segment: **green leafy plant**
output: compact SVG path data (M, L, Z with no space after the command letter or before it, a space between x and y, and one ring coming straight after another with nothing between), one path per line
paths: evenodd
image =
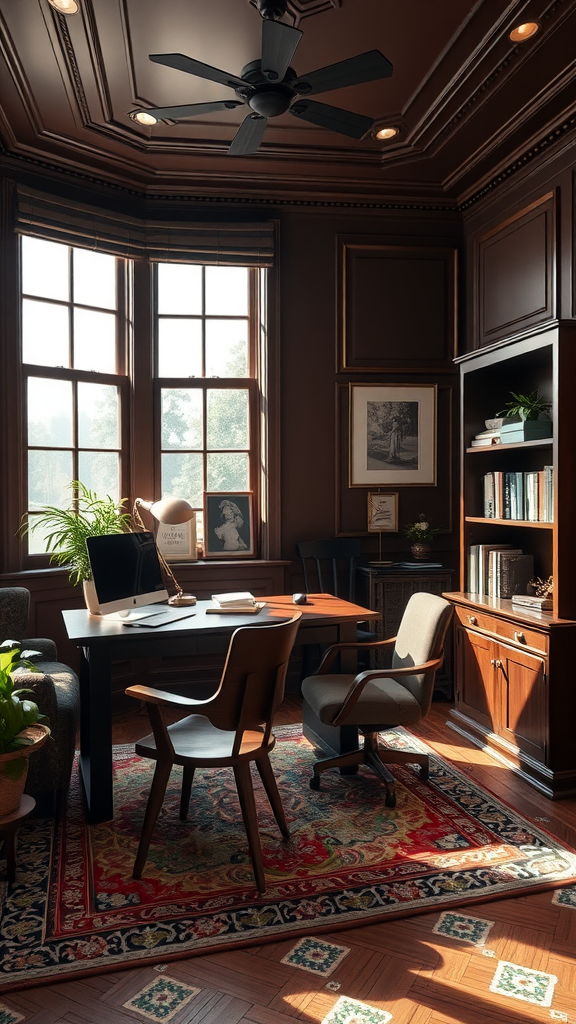
M431 540L438 533L440 528L432 527L428 521L424 513L421 513L415 523L405 525L404 532L408 539L413 543L426 543Z
M529 420L537 420L541 413L546 413L551 407L551 403L540 397L537 390L536 390L527 395L511 392L512 397L509 401L504 409L497 413L498 416L519 416L522 421Z
M36 703L26 698L22 699L22 695L33 692L29 689L16 687L16 680L19 672L26 670L33 672L40 671L29 658L41 653L36 651L21 651L20 646L16 641L8 640L0 644L0 754L11 753L32 744L35 739L21 734L26 727L38 723L47 725L48 720L40 712ZM25 763L21 765L18 758L10 763L11 777L17 778L24 769Z
M30 518L26 518L20 529L21 534L40 528L46 530L47 549L51 554L51 561L68 568L70 582L74 585L92 578L85 538L128 532L131 526L131 515L124 510L126 499L117 502L109 496L100 498L79 481L73 481L70 485L75 495L70 508L64 509L53 506L45 506Z

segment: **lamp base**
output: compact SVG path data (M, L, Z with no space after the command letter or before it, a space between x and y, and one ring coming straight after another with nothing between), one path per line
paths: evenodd
M197 601L196 597L189 594L183 593L174 595L168 599L168 605L175 607L188 606L195 605Z

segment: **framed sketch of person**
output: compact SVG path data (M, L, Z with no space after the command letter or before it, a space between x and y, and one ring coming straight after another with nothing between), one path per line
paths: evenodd
M398 493L386 492L368 492L368 515L367 528L368 532L398 532Z
M204 557L228 559L254 556L255 551L251 492L210 492L205 494L204 507Z
M419 486L436 484L436 432L437 384L395 385L350 384L349 487Z

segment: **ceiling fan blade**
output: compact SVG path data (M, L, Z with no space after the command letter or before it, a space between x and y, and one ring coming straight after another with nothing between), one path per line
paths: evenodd
M366 116L313 101L298 99L290 109L290 113L302 119L317 125L348 136L353 138L360 139L373 127L373 120Z
M296 92L302 95L308 95L325 92L344 87L385 78L390 76L393 71L393 67L389 60L378 50L371 50L357 56L328 66L299 77L291 84Z
M242 101L236 100L223 100L212 102L180 105L168 107L148 108L143 108L143 112L150 114L160 120L164 119L175 120L182 118L220 111L226 109L234 109L235 107L243 105Z
M226 72L203 63L195 59L179 53L171 53L167 54L152 54L148 56L151 61L227 86L234 89L238 86L245 87L246 83L240 78Z
M277 21L263 20L262 35L262 55L261 64L262 72L270 81L277 82L283 80L285 74L303 34L302 31Z
M268 122L267 118L253 114L248 114L244 119L237 132L228 150L228 155L247 155L256 152L259 147Z

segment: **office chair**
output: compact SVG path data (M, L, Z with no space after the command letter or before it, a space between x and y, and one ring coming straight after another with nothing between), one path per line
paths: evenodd
M155 824L163 802L173 764L184 766L179 820L186 821L194 773L197 767L232 767L234 773L256 885L260 892L265 892L265 879L249 762L255 762L280 831L285 840L289 840L289 831L269 757L275 743L272 727L274 715L283 698L286 673L302 613L298 612L287 622L270 625L239 627L232 635L218 691L206 700L197 700L138 685L127 688L126 694L146 703L153 732L136 743L135 750L140 756L155 759L156 765L133 872L133 878L141 878ZM194 709L194 713L172 725L165 725L161 709Z
M435 675L443 660L444 642L453 611L452 606L441 597L427 593L416 593L409 599L396 637L370 644L370 648L391 648L391 668L361 671L356 677L349 674L331 674L329 670L340 649L358 645L336 644L327 650L316 674L305 679L302 684L303 699L323 723L334 726L349 725L357 727L364 736L364 746L345 754L315 762L310 787L315 790L320 789L320 773L335 767L346 768L363 764L374 770L384 781L386 788L385 805L393 808L396 804L395 779L385 765L389 763L419 763L421 777L427 780L429 767L427 754L380 748L378 742L378 733L391 727L413 725L427 714L431 704Z

